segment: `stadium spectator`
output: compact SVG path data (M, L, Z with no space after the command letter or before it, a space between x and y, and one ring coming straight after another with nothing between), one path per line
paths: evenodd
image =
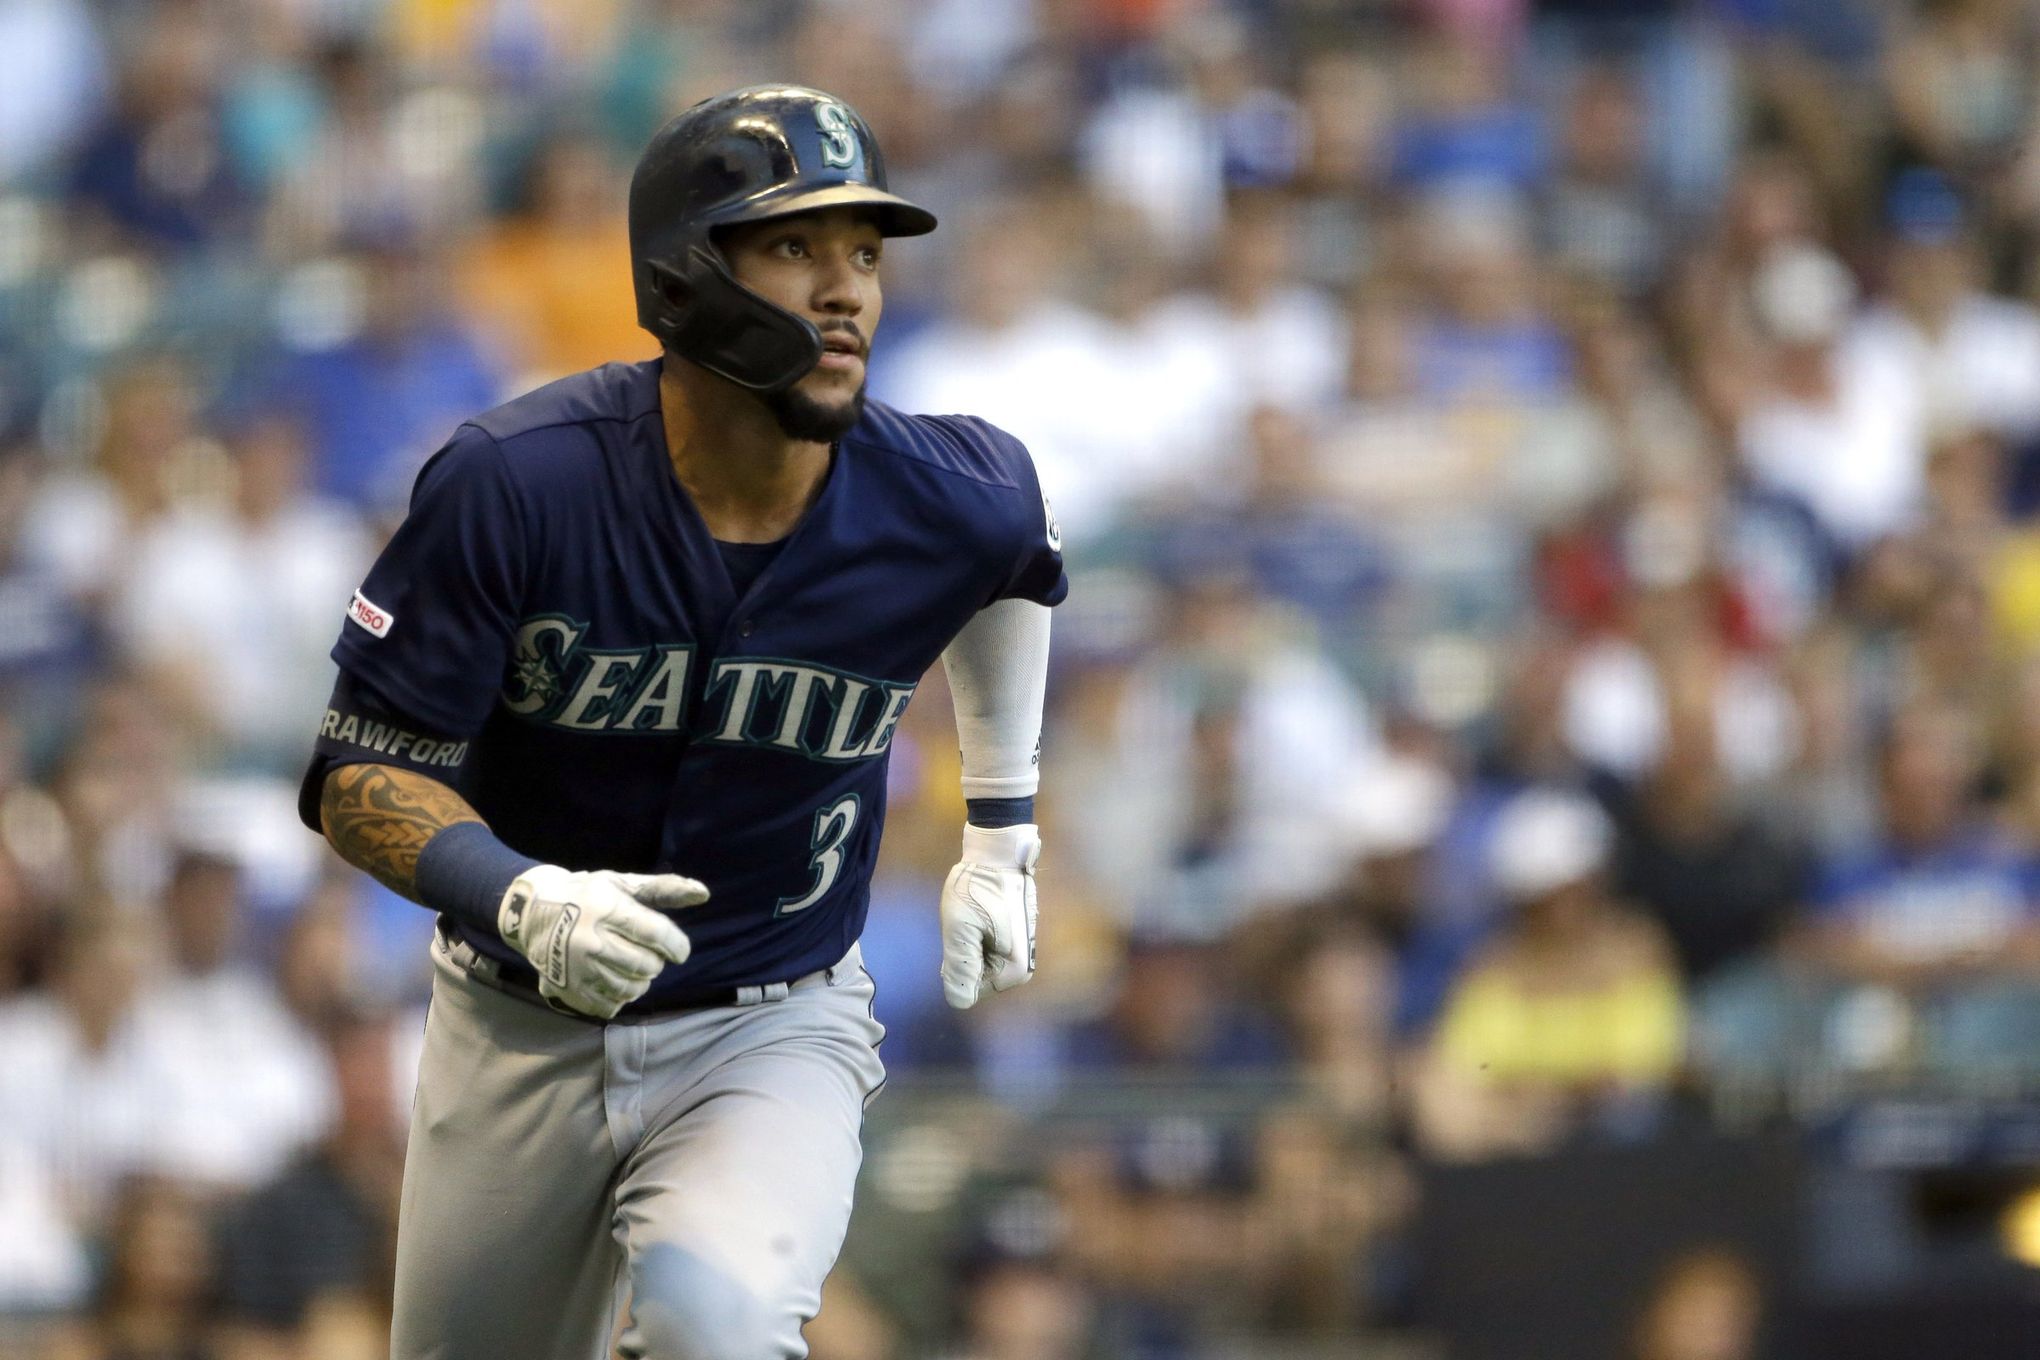
M1337 917L1399 948L1407 944L1427 925L1433 850L1458 793L1451 775L1424 757L1393 751L1356 775L1340 796L1339 824L1352 858L1351 872L1332 901Z
M1914 166L1898 175L1887 192L1884 276L1889 296L1867 310L1854 327L1843 359L1884 381L1895 376L1903 386L1886 396L1905 423L1905 435L1923 449L1949 438L1981 431L2017 445L2040 436L2040 312L2028 304L1986 291L1986 262L1979 258L1971 209L1948 177L1937 170Z
M1826 237L1817 186L1803 161L1784 148L1769 146L1748 151L1742 158L1703 240L1668 263L1663 321L1673 337L1675 357L1688 368L1694 396L1711 422L1729 427L1740 419L1754 389L1765 381L1765 344L1754 306L1752 281L1763 264L1793 246L1819 246Z
M1507 907L1494 877L1493 839L1499 815L1524 789L1541 785L1570 786L1582 782L1587 774L1565 740L1564 685L1575 648L1555 632L1537 632L1516 640L1500 668L1492 722L1468 760L1472 772L1438 835L1430 869L1439 921L1478 942L1506 913ZM1426 1022L1443 999L1441 994L1431 997L1417 1018Z
M1644 112L1636 89L1619 69L1606 67L1581 71L1568 98L1557 166L1539 188L1539 242L1557 266L1609 283L1621 296L1635 297L1656 279L1673 238L1662 201L1653 192L1644 160Z
M1396 529L1409 520L1440 514L1475 497L1491 495L1493 467L1472 465L1474 455L1488 450L1452 430L1435 405L1417 391L1413 351L1415 324L1411 300L1396 288L1377 286L1363 289L1348 314L1347 364L1341 401L1330 416L1321 456L1328 486L1376 524Z
M880 396L911 410L977 412L1026 439L1056 506L1059 519L1073 543L1097 538L1112 524L1160 456L1147 439L1126 443L1126 418L1111 411L1142 378L1112 365L1111 332L1095 314L1060 296L1070 266L1056 246L1059 235L1078 228L1067 207L1044 194L998 204L959 223L959 254L951 273L949 314L910 338L874 378ZM1035 402L1030 393L1056 391L1055 403Z
M1266 84L1252 29L1244 18L1220 8L1189 15L1160 33L1151 53L1160 79L1128 80L1099 104L1079 139L1079 158L1092 192L1101 203L1128 206L1144 220L1152 247L1178 260L1202 252L1224 227L1227 190L1281 186L1295 174L1301 154L1300 117L1289 96Z
M1908 396L1915 389L1902 358L1879 346L1848 348L1844 344L1860 295L1855 279L1838 259L1817 247L1797 244L1771 253L1751 277L1751 305L1767 356L1759 386L1741 416L1738 435L1744 462L1757 485L1805 504L1838 548L1855 553L1879 538L1909 528L1919 511L1926 458Z
M1225 375L1229 398L1237 404L1229 424L1243 430L1249 411L1260 406L1299 412L1321 406L1337 391L1345 366L1343 328L1335 304L1316 289L1296 283L1297 224L1294 202L1283 193L1239 192L1229 202L1221 235L1215 246L1215 276L1208 287L1174 295L1157 306L1151 322L1158 333L1211 351L1204 365Z
M1418 45L1415 57L1420 66L1413 99L1395 133L1394 176L1403 185L1426 189L1474 182L1500 189L1527 190L1545 171L1548 154L1538 114L1510 88L1513 82L1506 44L1490 41L1476 26L1441 24Z
M494 338L528 386L604 363L645 357L650 340L638 327L623 215L624 186L603 145L593 137L562 134L547 142L530 156L520 208L467 247L460 292L482 329Z
M367 981L359 978L353 939L357 897L352 884L330 880L322 882L295 911L283 941L275 972L277 994L299 1025L318 1034L350 1013Z
M135 682L111 679L99 682L80 697L77 731L50 777L50 792L60 816L52 834L61 838L62 875L67 892L130 901L151 901L166 881L172 853L174 812L182 755L174 723L147 688Z
M223 1360L210 1335L209 1298L214 1282L214 1264L202 1206L191 1192L170 1180L142 1176L123 1183L110 1218L108 1240L112 1246L86 1323L52 1343L50 1360Z
M0 850L0 1005L42 982L52 922L47 904L39 899L30 881L10 854Z
M1764 1301L1761 1282L1749 1262L1729 1250L1703 1247L1680 1255L1665 1269L1639 1318L1627 1360L1752 1360L1759 1352Z
M64 1265L103 1226L122 1178L149 1169L155 1156L154 1113L166 1085L164 1070L135 1011L143 951L128 922L101 916L70 919L59 942L50 988L11 1000L0 1008L0 1049L9 1059L0 1066L0 1146L10 1158L12 1225L50 1233L55 1259L36 1263L30 1276L46 1291L83 1290L88 1280ZM58 1293L35 1301L58 1306L77 1303L80 1296Z
M1375 1005L1385 999L1392 1036L1425 1028L1469 950L1483 938L1490 924L1485 915L1456 919L1443 909L1439 898L1440 842L1461 792L1449 774L1424 758L1393 751L1357 770L1338 799L1338 823L1348 869L1326 897L1297 911L1277 914L1242 931L1243 948L1260 986L1283 990L1290 1000L1292 1021L1306 1037L1303 1062L1307 1070L1322 1057L1347 1075L1333 1077L1337 1087L1364 1073L1386 1079L1387 1038L1375 1033ZM1379 976L1366 965L1365 954L1380 966ZM1311 965L1296 973L1299 957Z
M1081 1284L1052 1261L1015 1256L990 1258L972 1269L962 1289L963 1345L948 1360L1083 1360L1095 1350L1093 1306Z
M26 1112L0 1108L0 1317L49 1318L84 1296L90 1267L85 1235L54 1171L51 1148ZM29 998L42 995L50 980L56 926L47 902L39 900L27 876L7 853L0 852L0 1034L12 1032L22 1012L15 1008ZM14 1099L19 1093L0 1078L0 1098ZM11 1341L6 1326L0 1326L0 1354ZM28 1061L9 1051L6 1062Z
M452 309L446 295L450 277L450 243L427 239L409 224L383 222L369 236L353 238L344 260L343 294L359 294L358 317L342 306L335 329L283 357L269 380L267 399L294 417L313 440L313 485L320 493L366 512L391 512L405 504L416 471L466 414L495 404L503 379L493 350Z
M0 49L20 54L22 78L0 93L0 181L21 182L45 170L52 160L65 152L90 127L106 98L110 81L103 35L91 7L80 0L49 0L45 3L9 5L0 15Z
M2029 63L2021 59L2033 37L2029 13L2005 0L1946 0L1921 6L1904 17L1887 51L1886 79L1902 151L1959 171L1983 169L2004 156L2029 124L2034 81Z
M250 418L232 438L231 494L223 506L192 508L158 523L124 548L127 564L110 611L124 651L215 766L294 776L306 726L315 726L335 670L324 654L337 615L373 554L359 523L337 506L307 493L303 432L291 421L274 413Z
M91 395L102 404L89 466L60 466L42 480L28 509L22 547L28 566L47 573L81 605L97 610L114 594L130 543L176 509L180 491L192 489L192 461L205 455L196 382L188 366L169 353L132 355L108 367Z
M1178 577L1196 572L1238 571L1250 581L1257 594L1301 610L1333 651L1358 645L1353 635L1389 586L1387 555L1360 518L1326 497L1311 427L1291 413L1275 406L1261 406L1247 415L1241 436L1241 466L1221 480L1225 491L1203 499L1227 503L1179 511L1134 531L1153 533L1161 575Z
M1417 632L1439 627L1493 628L1518 611L1529 535L1514 511L1526 481L1515 474L1513 456L1522 448L1517 425L1454 409L1419 388L1416 366L1421 327L1414 289L1380 279L1363 287L1350 310L1349 362L1343 399L1326 415L1318 449L1323 485L1384 550L1391 620Z
M327 1136L222 1216L219 1238L219 1287L223 1312L244 1348L264 1344L285 1348L317 1308L346 1304L386 1306L403 1160L402 1126L392 1073L392 1032L387 1020L358 1014L334 1020L326 1036L338 1099Z
M1333 45L1306 53L1297 80L1304 147L1295 184L1300 232L1298 272L1302 279L1333 291L1342 291L1354 278L1364 275L1382 242L1376 215L1383 206L1390 163L1390 123L1396 109L1392 80L1380 50Z
M1422 264L1437 306L1418 326L1412 351L1416 388L1432 400L1460 411L1483 412L1504 425L1527 409L1552 402L1564 394L1572 366L1568 345L1545 308L1525 205L1514 189L1479 180L1444 182L1417 201L1417 229L1422 233Z
M1390 1310L1392 1262L1416 1202L1410 1168L1377 1125L1351 1122L1305 1107L1274 1114L1263 1120L1259 1150L1260 1199L1270 1243L1269 1287L1260 1326L1275 1335L1332 1337L1348 1335Z
M1267 1299L1275 1241L1262 1229L1264 1201L1250 1131L1219 1119L1187 1115L1156 1115L1067 1143L1054 1158L1051 1183L1065 1222L1069 1264L1093 1294L1105 1334L1133 1353L1182 1354L1202 1335L1247 1324Z
M479 128L459 115L469 112L449 90L408 91L391 51L362 34L341 31L328 34L313 50L309 72L316 82L317 129L292 159L270 196L265 232L277 253L293 260L388 234L394 222L416 231L449 230L475 212L482 188L475 156ZM429 117L436 125L426 137L421 122Z
M135 1015L161 1065L162 1086L151 1114L154 1164L190 1180L245 1188L267 1178L326 1124L332 1113L331 1080L316 1041L283 1006L270 979L245 961L246 924L238 866L207 854L186 851L173 863L161 910L168 934L168 969L141 997Z
M1931 984L1951 970L2017 968L2036 943L2036 868L2022 846L2006 841L1974 797L1979 770L1975 734L1947 710L1923 707L1899 713L1886 732L1880 758L1883 833L1858 853L1825 863L1814 896L1816 916L1808 943L1824 966L1841 979L1912 987Z
M1357 1147L1399 1126L1404 1114L1399 1089L1399 1046L1393 1027L1395 1001L1393 960L1388 951L1364 933L1348 928L1332 927L1306 937L1290 957L1288 984L1282 991L1283 1015L1298 1070L1311 1089L1311 1102L1291 1121L1286 1134L1264 1149L1266 1156L1338 1162L1337 1145ZM1313 1179L1291 1166L1292 1177L1285 1182L1300 1196Z
M129 244L164 253L222 249L251 232L254 204L247 185L240 181L223 135L221 89L232 43L220 11L192 0L178 0L147 9L143 29L121 44L116 98L110 117L84 141L70 164L67 189L84 225L96 230L105 249Z
M1553 539L1545 552L1545 584L1556 614L1573 613L1586 623L1603 625L1582 644L1564 684L1565 738L1580 762L1604 775L1632 784L1663 760L1668 730L1691 708L1691 721L1706 723L1721 770L1734 786L1746 789L1776 779L1795 755L1799 722L1774 656L1762 647L1739 582L1723 568L1715 526L1721 516L1720 502L1706 481L1661 485L1636 498L1612 531Z
M1474 959L1452 988L1423 1066L1415 1107L1422 1146L1437 1158L1470 1159L1549 1148L1582 1129L1622 1130L1647 1113L1677 1071L1684 1051L1684 1008L1671 948L1660 929L1611 900L1603 881L1613 830L1596 804L1578 796L1535 788L1518 796L1498 816L1492 851L1495 882L1515 908L1513 919Z
M42 471L36 451L27 442L0 441L0 698L18 736L28 736L34 748L31 756L39 765L56 755L79 686L87 682L97 661L93 617L73 595L55 565L34 552L34 532L30 517Z
M1639 788L1620 802L1611 886L1618 896L1643 908L1666 930L1688 987L1701 984L1721 970L1757 957L1778 940L1802 899L1811 869L1808 850L1757 805L1739 801L1721 767L1709 713L1689 706L1672 714L1663 755Z
M0 1346L42 1353L56 1321L75 1309L87 1295L92 1265L86 1236L75 1221L49 1172L47 1152L9 1130L0 1130L0 1315L9 1321L0 1327Z
M1281 1034L1268 1019L1230 995L1230 983L1215 944L1156 936L1137 936L1129 941L1123 975L1108 1016L1077 1025L1069 1032L1067 1061L1071 1075L1099 1077L1124 1070L1183 1075L1273 1073L1287 1058Z
M1972 731L1946 709L1918 708L1897 715L1886 734L1879 760L1884 829L1874 842L1823 864L1802 944L1812 964L1842 998L1889 997L1913 1019L1894 1030L1850 1023L1847 1009L1836 1013L1832 1057L1847 1065L1902 1065L1921 1060L1992 1067L2029 1062L2040 1027L2040 869L2028 849L1998 830L1974 795L1978 756Z
M1126 918L1175 933L1215 935L1261 904L1298 901L1327 889L1340 872L1333 814L1324 797L1374 755L1375 736L1370 713L1357 692L1286 612L1257 597L1240 575L1221 562L1216 571L1193 570L1170 603L1169 634L1122 681L1106 747L1070 753L1064 794L1089 811L1072 848L1085 873L1117 902Z

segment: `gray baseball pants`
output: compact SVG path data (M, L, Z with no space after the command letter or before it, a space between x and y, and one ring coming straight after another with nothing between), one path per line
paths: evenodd
M402 1187L392 1360L594 1360L607 1355L622 1309L629 1309L619 1353L635 1360L798 1360L809 1353L800 1328L813 1315L848 1226L864 1105L883 1080L870 978L855 947L839 964L739 1005L601 1025L560 1015L494 984L492 963L441 932L434 945L435 976Z

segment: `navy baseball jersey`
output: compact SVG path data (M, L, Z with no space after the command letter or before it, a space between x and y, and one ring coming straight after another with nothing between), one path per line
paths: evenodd
M883 823L889 747L918 681L977 610L1006 597L1054 605L1067 593L1058 534L1022 444L974 417L906 415L875 403L838 445L821 491L801 523L742 590L668 461L659 401L660 360L608 365L543 387L464 424L419 474L408 515L354 597L333 654L342 672L301 811L317 829L316 783L333 763L369 759L429 773L458 788L508 846L568 869L682 873L707 883L713 900L680 917L695 949L629 1011L656 1010L731 987L789 980L836 962L861 932ZM528 964L491 932L453 921L470 943L528 979Z

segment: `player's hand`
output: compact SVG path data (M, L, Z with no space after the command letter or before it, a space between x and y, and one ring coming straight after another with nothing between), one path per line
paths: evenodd
M710 897L705 885L680 875L641 875L606 871L576 872L557 866L540 864L514 879L499 907L498 924L502 938L530 960L538 972L540 994L556 1006L605 1020L645 993L664 966L686 962L692 948L685 931L660 912L698 905Z
M942 890L939 909L943 949L941 973L946 1001L956 1009L968 1009L988 990L1001 992L1026 982L1034 974L1037 909L1034 870L1041 844L1035 824L989 829L965 825L961 861L950 871Z

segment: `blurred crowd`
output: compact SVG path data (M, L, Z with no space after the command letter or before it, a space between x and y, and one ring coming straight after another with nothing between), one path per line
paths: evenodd
M1423 1169L1651 1138L1726 1110L1803 1121L1866 1093L2040 1095L2040 13L2014 0L4 0L0 8L0 878L0 1350L78 1360L330 1360L379 1354L430 920L337 863L292 813L343 607L429 453L468 415L564 372L654 352L635 324L621 211L630 164L654 127L695 99L745 82L793 78L848 98L877 128L896 188L943 216L941 232L890 251L872 393L904 409L980 413L1028 442L1064 530L1074 589L1059 618L1044 757L1041 977L961 1020L941 1006L933 903L962 815L946 696L932 674L893 749L893 808L866 941L900 1088L926 1078L1015 1129L1102 1090L1149 1094L1049 1139L919 1146L875 1164L904 1198L962 1194L973 1155L1012 1178L909 1280L854 1238L813 1335L819 1360L1195 1357L1212 1334L1397 1332ZM1765 1306L1750 1263L1718 1249L1680 1259L1636 1314L1624 1360L1750 1360ZM1231 1092L1221 1116L1181 1092Z

